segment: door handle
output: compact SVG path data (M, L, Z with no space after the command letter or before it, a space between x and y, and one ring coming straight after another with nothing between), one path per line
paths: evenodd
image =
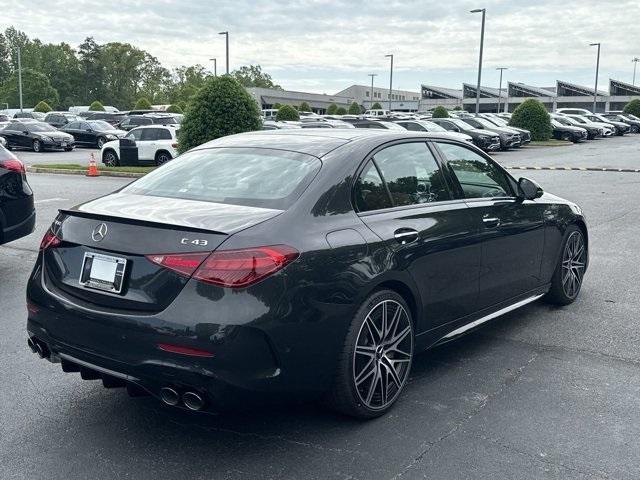
M495 228L500 226L500 219L496 217L490 217L487 216L483 217L483 223L486 229L487 228Z
M402 245L405 245L413 242L418 239L418 231L414 229L410 228L400 228L395 231L394 234L395 239Z

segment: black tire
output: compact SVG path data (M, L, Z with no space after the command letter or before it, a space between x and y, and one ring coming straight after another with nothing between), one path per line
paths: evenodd
M561 136L561 140L566 141L572 141L573 139L573 137L571 133L569 132L563 132Z
M115 151L111 150L108 150L103 153L102 160L102 162L105 166L110 167L114 167L119 165L119 159Z
M330 406L341 413L363 419L371 419L385 414L394 404L402 392L408 379L414 352L414 333L411 312L403 298L396 292L389 290L376 291L366 299L356 313L351 323L339 358L332 388L327 399ZM387 318L392 317L386 328L382 326L382 312L386 308Z
M73 150L75 148L73 147L66 147L64 150L67 152L69 152Z
M32 148L34 152L39 153L43 151L42 144L39 140L35 139L34 139L32 144Z
M565 233L557 265L552 278L551 287L549 291L544 298L549 303L562 306L573 303L579 295L587 265L587 244L582 231L577 225L572 225L567 228ZM582 246L582 250L575 246L576 242Z
M640 129L637 125L634 125L630 126L630 133L632 133L637 134L640 130Z
M102 148L106 142L106 139L103 137L99 137L97 140L97 144L96 144L98 149L102 149Z
M155 162L157 166L163 165L165 163L169 162L172 158L170 154L168 152L164 151L160 151L156 153Z

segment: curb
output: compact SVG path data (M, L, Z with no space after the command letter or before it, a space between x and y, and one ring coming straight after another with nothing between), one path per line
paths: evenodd
M636 173L640 173L640 169L621 168L599 167L543 167L521 166L507 166L506 169L519 170L544 170L567 171L587 171L610 172Z
M29 166L25 169L30 173L39 173L60 174L79 175L86 176L87 174L86 170L57 169L53 168L44 168ZM100 170L98 176L109 177L139 178L145 175L144 173L124 172L119 172L115 171L111 172L102 170Z

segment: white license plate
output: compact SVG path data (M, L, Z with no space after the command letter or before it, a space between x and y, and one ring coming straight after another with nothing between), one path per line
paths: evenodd
M67 145L67 143L65 142L61 142L61 146L64 147L68 146Z
M84 256L79 283L86 287L119 294L122 290L127 259L94 253L87 252Z

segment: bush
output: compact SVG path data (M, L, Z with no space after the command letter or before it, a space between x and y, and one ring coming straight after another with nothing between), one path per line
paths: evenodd
M515 109L510 120L509 125L514 127L526 129L531 132L531 139L534 141L545 141L552 137L552 129L550 116L543 104L539 101L534 99L527 99Z
M462 107L458 105L454 107L453 110L456 111L461 111L462 109Z
M381 110L382 108L381 104L377 102L376 102L371 106L371 110Z
M179 132L178 148L181 153L211 140L228 135L250 131L258 130L263 126L258 105L244 87L236 80L230 76L225 75L217 77L209 78L203 86L191 99Z
M348 112L349 114L358 115L361 113L360 107L358 103L354 101L349 107Z
M307 102L302 102L298 108L298 111L303 112L311 112L312 110L310 106Z
M276 121L298 121L300 117L298 111L293 107L289 105L282 105L278 110L276 117Z
M34 112L47 113L51 111L52 111L52 109L49 105L49 104L44 101L40 101L34 108Z
M449 114L446 108L442 106L438 106L433 110L432 114L432 118L448 118Z
M347 114L347 110L343 107L338 107L336 111L336 115L343 115Z
M327 114L331 115L335 115L338 108L336 104L331 103L327 109Z
M89 108L89 111L105 111L105 109L103 105L100 101L96 101L92 102Z
M635 115L635 116L640 117L640 99L634 99L625 105L625 106L623 110L624 113Z
M171 104L166 110L167 113L173 113L182 114L183 112L179 105Z
M176 105L181 109L183 113L186 112L187 108L187 102L183 100L178 102L177 103Z
M271 107L274 109L278 110L283 105L277 102Z
M152 105L148 99L144 97L140 98L140 100L139 98L134 107L134 110L148 110L152 109Z

